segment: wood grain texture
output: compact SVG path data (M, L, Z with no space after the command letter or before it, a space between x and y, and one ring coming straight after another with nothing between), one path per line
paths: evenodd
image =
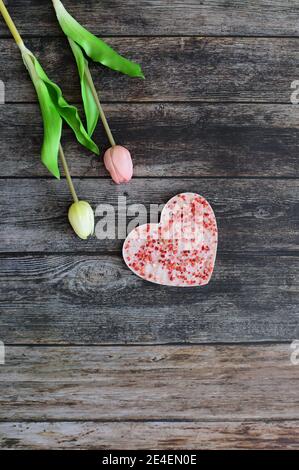
M276 341L291 341L299 336L298 302L299 298L299 258L290 256L219 255L213 277L209 285L202 288L170 288L145 282L129 271L119 256L79 255L70 256L19 256L2 258L0 279L1 339L7 344L58 344L70 344L172 343Z
M109 38L108 42L126 56L141 63L147 80L132 79L92 63L91 70L97 87L103 100L115 102L128 101L221 101L290 103L291 84L298 76L299 51L298 40L294 38L217 38L213 37L139 38ZM81 102L79 81L74 61L66 39L37 38L28 40L27 46L38 56L52 80L63 86L63 91L68 99L75 102ZM18 50L11 39L3 39L0 57L1 80L6 84L6 102L35 102L36 98L34 89L25 69Z
M190 175L199 177L206 176L299 176L299 168L297 162L299 147L299 106L263 104L210 104L204 103L182 104L156 104L144 103L117 104L113 103L105 106L110 125L118 142L128 147L133 155L135 168L135 175L140 177L163 176L185 177ZM49 176L48 172L40 162L43 128L38 105L0 105L0 176ZM73 176L97 177L107 175L101 158L94 157L78 144L72 132L66 128L64 133L63 144ZM102 153L109 146L101 123L94 137L101 147Z
M219 228L219 250L232 252L289 251L298 249L299 180L219 179L167 179L159 178L144 179L134 179L128 186L117 186L109 179L89 179L75 180L77 190L80 198L89 201L95 209L100 204L110 203L115 210L116 217L108 215L108 220L118 222L118 217L126 214L118 209L118 197L123 196L128 205L137 204L144 204L148 211L151 204L164 204L176 194L187 191L199 193L205 196L214 208ZM1 252L53 252L94 252L120 251L123 240L100 240L95 237L84 243L76 237L69 225L66 212L72 200L65 182L52 179L43 180L11 179L1 181L0 194L0 209L1 213L0 238ZM102 218L97 215L96 224ZM127 217L128 223L133 217Z
M242 422L208 422L204 423L180 422L167 423L163 422L143 423L131 423L67 422L51 423L47 422L35 423L0 423L0 448L4 450L16 449L20 450L24 449L43 450L49 449L76 450L108 450L113 449L132 450L147 449L162 450L166 449L179 450L185 449L192 450L208 449L213 450L244 449L267 450L298 450L299 442L298 421Z
M125 2L121 0L85 0L83 5L79 0L63 0L64 4L73 16L95 34L132 35L183 35L187 34L204 35L288 35L299 36L299 30L298 23L299 9L297 0L289 0L285 2L278 0L267 1L263 0L232 0L228 1L220 0L174 0L170 2L165 0L129 0ZM51 2L46 0L5 0L9 7L22 33L28 36L37 35L41 36L56 35L60 34ZM7 31L1 22L0 27L0 36L7 35Z
M0 369L1 386L0 407L0 421L34 421L63 420L67 421L104 420L176 420L207 421L264 420L269 419L294 420L299 418L299 400L298 396L299 368L290 363L290 345L271 345L265 346L173 346L160 346L151 351L146 347L104 347L70 348L6 347L6 365Z
M133 80L92 63L91 70L116 138L133 152L136 179L128 186L116 187L106 175L101 158L94 157L78 146L67 128L62 139L80 197L89 201L95 209L99 203L111 203L117 210L117 196L126 196L128 204L163 204L173 195L186 190L203 194L215 208L220 234L219 253L212 282L204 288L179 289L154 285L137 278L125 267L120 254L122 240L90 240L84 244L74 236L66 218L71 199L65 183L50 178L40 162L42 126L34 89L6 27L0 18L0 78L5 84L7 105L0 106L0 340L6 343L6 364L0 367L0 449L208 449L299 449L299 366L292 365L290 343L299 336L299 279L298 234L299 220L298 139L299 107L290 104L291 82L299 77L299 1L225 0L126 0L63 0L78 20L122 53L142 65L147 80ZM50 0L5 0L29 48L38 56L50 77L62 86L67 99L78 104L82 99L73 57L58 25ZM108 143L100 125L95 137L104 150Z

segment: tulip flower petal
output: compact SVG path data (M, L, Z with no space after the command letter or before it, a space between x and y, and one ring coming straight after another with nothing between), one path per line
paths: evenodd
M101 63L103 65L132 77L144 78L140 65L129 60L120 55L109 46L102 40L98 38L83 27L67 12L60 0L53 0L53 4L56 11L57 18L64 33L82 48L85 52L93 61Z
M94 99L90 84L87 78L87 73L90 73L87 60L85 58L83 53L81 49L73 40L69 38L69 42L75 58L77 65L79 73L81 85L81 90L84 108L85 113L87 122L87 129L89 136L92 136L97 124L100 114L97 106Z
M69 209L68 218L69 216L69 221L71 225L77 236L84 240L93 235L95 222L94 219L94 213L89 203L85 201L78 201L74 203Z
M58 165L58 153L62 130L62 121L61 117L53 103L46 85L36 72L34 64L34 60L33 56L29 51L25 50L22 54L24 62L29 72L37 93L38 98L43 119L44 131L44 138L42 147L41 158L43 163L47 168L56 178L60 178L60 173Z

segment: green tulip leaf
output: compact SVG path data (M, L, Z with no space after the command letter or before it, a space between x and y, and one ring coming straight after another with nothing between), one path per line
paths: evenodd
M92 140L85 129L83 124L80 118L78 111L76 107L68 104L64 98L61 90L55 83L50 80L44 71L36 58L34 56L34 61L35 69L39 77L43 81L47 88L52 101L61 117L64 119L74 132L78 141L84 146L90 150L98 155L99 151L98 147Z
M36 90L38 98L43 119L44 131L44 136L41 154L41 159L43 163L47 168L56 178L60 178L60 173L58 165L58 155L62 129L62 121L61 117L53 103L47 87L43 81L36 72L34 64L34 56L27 50L22 53L24 62L29 72Z
M84 108L85 113L87 122L87 129L89 136L92 136L97 125L100 114L91 89L90 82L91 77L89 69L88 64L81 49L73 40L69 38L69 42L75 58L77 65L79 73L81 86L81 90Z
M64 33L84 50L87 56L91 58L92 60L110 68L132 77L144 78L140 65L129 60L120 55L109 46L102 40L98 38L87 30L76 21L67 11L60 0L53 0L53 4L56 11L57 18Z
M95 153L99 154L98 148L86 131L79 115L77 108L68 104L64 98L61 89L53 82L47 76L37 59L27 48L22 49L22 56L25 64L29 72L37 93L43 119L44 127L44 139L42 149L42 161L49 170L55 177L59 178L60 174L58 164L58 154L62 130L62 119L64 119L73 130L78 140L81 144Z

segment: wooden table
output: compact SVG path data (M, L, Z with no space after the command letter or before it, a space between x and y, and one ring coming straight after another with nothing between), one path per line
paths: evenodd
M299 448L299 366L291 363L291 342L299 337L299 259L298 255L299 215L299 107L290 103L291 83L299 77L299 1L267 1L131 0L65 1L65 5L78 20L124 54L142 64L147 81L134 80L93 64L91 69L115 136L133 152L136 178L127 186L115 186L106 174L102 162L79 146L66 128L63 143L80 196L96 206L104 201L116 205L118 196L126 196L128 203L161 204L180 191L195 191L205 196L214 207L220 232L219 251L215 273L208 287L184 289L161 287L140 280L125 267L121 255L122 240L92 240L82 243L71 231L66 216L70 198L65 181L55 181L40 163L42 124L35 93L16 48L1 20L0 29L0 78L6 85L6 104L0 106L0 198L1 212L0 239L1 255L0 338L6 345L6 365L0 365L0 442L2 448L112 449ZM73 58L56 22L50 0L17 0L6 2L29 47L37 54L51 78L61 85L68 100L80 103L80 91ZM103 151L109 145L100 125L95 136Z

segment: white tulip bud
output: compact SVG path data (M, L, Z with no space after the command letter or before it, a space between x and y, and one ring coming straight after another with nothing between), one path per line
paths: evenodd
M84 201L80 201L73 203L69 210L68 216L70 224L75 232L81 239L85 240L89 237L93 235L95 222L94 219L94 213L91 207L88 202Z

